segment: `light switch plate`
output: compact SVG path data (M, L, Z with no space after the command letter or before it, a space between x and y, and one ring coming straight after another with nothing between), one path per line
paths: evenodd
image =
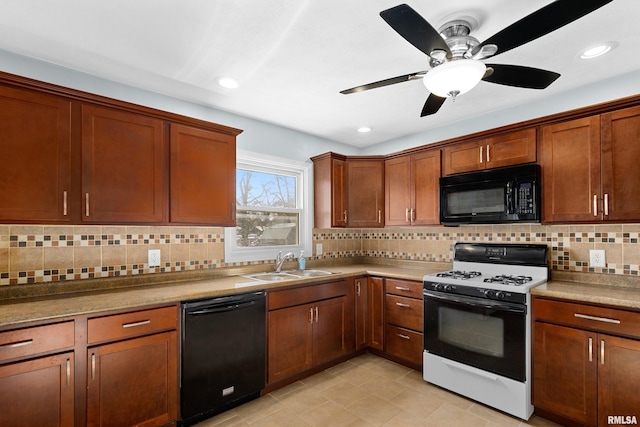
M161 258L161 253L160 249L151 249L149 250L148 251L148 264L149 268L158 267L160 266Z
M317 256L322 255L323 251L323 248L321 243L317 243L316 246L316 254Z
M593 267L606 267L605 251L603 250L590 250L590 266Z

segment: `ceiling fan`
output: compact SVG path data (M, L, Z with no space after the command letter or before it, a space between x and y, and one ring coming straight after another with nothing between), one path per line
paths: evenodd
M425 19L405 3L383 11L379 14L393 29L414 46L429 56L430 69L403 75L359 86L341 91L342 94L350 94L413 80L422 79L430 93L422 110L421 117L436 113L448 97L453 99L470 90L481 80L502 85L543 90L556 80L561 74L541 69L516 65L494 64L484 64L483 60L515 48L536 39L576 20L611 2L613 0L557 0L512 24L481 43L470 35L473 26L469 19L462 19L449 22L436 31Z

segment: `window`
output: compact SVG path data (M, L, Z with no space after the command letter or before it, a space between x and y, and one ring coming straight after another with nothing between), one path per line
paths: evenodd
M297 161L238 151L236 165L236 227L225 228L225 262L264 260L274 259L278 252L294 252L297 257L302 249L308 256L311 252L311 234L310 171L311 164Z

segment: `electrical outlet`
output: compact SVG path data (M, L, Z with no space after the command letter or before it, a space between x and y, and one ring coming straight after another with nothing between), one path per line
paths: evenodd
M606 267L605 252L604 250L590 250L590 266L593 267Z
M322 255L323 252L323 248L321 243L317 243L316 246L316 255L318 256Z
M149 268L158 267L160 266L161 260L161 253L160 249L151 249L149 250L148 251L148 264Z

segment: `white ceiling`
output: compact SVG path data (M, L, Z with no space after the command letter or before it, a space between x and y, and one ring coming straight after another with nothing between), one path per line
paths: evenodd
M489 62L530 66L560 72L561 77L544 91L508 87L484 82L452 103L449 99L435 116L418 117L428 93L419 80L344 96L339 90L395 76L428 69L427 57L388 26L378 14L404 0L7 0L0 9L0 49L44 60L112 80L309 133L358 147L363 147L457 122L476 115L503 110L640 69L638 46L640 39L640 0L618 0L544 37L493 58ZM471 35L482 41L514 22L551 2L547 0L455 0L437 1L415 0L407 2L436 29L451 19L470 14L480 25ZM619 47L607 55L589 62L577 58L582 49L601 41L616 41ZM236 78L241 86L234 90L221 88L216 82L222 75ZM356 133L356 128L365 125L374 129L365 136Z

